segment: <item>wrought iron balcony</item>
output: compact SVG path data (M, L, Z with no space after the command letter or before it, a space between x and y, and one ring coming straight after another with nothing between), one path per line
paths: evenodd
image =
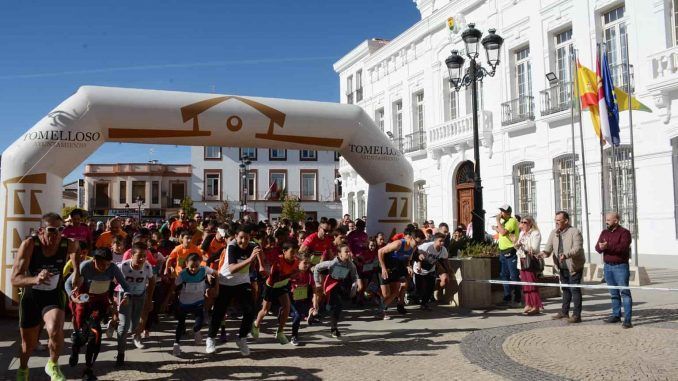
M540 91L541 106L540 113L542 116L551 114L570 109L572 102L571 92L572 82L560 82L555 85L544 90Z
M426 131L416 131L416 132L409 134L405 136L404 153L414 152L417 151L422 150L426 148Z
M534 120L534 96L519 96L521 97L502 103L502 126L505 126L529 120Z

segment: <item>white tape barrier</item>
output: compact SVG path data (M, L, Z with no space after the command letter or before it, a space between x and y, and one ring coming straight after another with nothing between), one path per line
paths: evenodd
M515 281L489 280L476 280L466 279L461 282L469 282L484 283L508 285L532 286L547 287L570 288L595 289L617 289L621 290L625 289L634 290L661 291L678 291L678 288L652 287L628 286L593 285L550 283L529 282Z

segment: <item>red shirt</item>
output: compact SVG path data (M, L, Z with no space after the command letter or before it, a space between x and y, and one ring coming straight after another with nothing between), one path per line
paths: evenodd
M322 239L318 237L318 233L316 232L308 236L303 242L303 246L306 246L311 254L322 254L332 247L332 243L333 239L327 233Z
M270 274L266 282L267 286L273 287L276 283L280 283L285 281L289 279L294 273L298 271L299 263L298 259L295 258L293 262L289 262L281 255L272 263Z
M369 238L366 232L362 231L353 231L347 235L347 243L353 255L359 256L368 249L368 242Z

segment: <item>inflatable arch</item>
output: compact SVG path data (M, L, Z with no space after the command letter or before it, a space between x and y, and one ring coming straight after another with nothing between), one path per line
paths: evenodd
M84 86L49 113L9 147L2 155L0 198L3 204L0 208L2 270L0 274L0 286L7 297L5 302L17 301L17 295L10 283L11 266L22 239L39 226L41 215L49 211L60 212L62 204L62 183L64 178L105 142L124 142L200 146L217 146L331 150L338 151L369 184L367 212L369 233L399 231L412 220L412 197L413 171L411 165L361 108L353 105L293 100L163 91Z

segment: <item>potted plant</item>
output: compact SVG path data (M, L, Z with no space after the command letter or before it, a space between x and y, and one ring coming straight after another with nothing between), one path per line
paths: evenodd
M459 291L455 297L457 305L464 308L475 309L487 308L494 305L498 296L501 300L503 289L501 285L493 285L486 283L468 281L464 282L465 279L470 280L481 280L498 279L500 267L498 259L499 251L497 245L493 243L471 243L460 252L458 267L453 265L454 268L460 268L457 272L457 280L460 284Z

